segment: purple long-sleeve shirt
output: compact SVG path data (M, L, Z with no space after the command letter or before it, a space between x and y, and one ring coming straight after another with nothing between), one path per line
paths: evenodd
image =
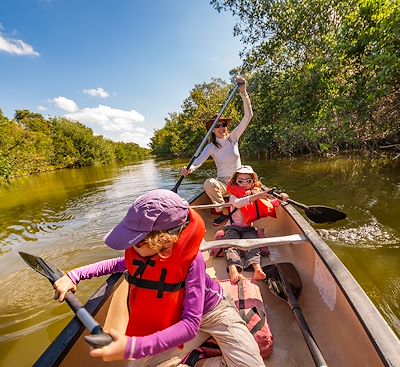
M205 261L200 251L189 268L187 277L185 281L185 292L183 308L180 321L173 325L165 329L146 336L140 337L130 338L125 355L129 357L137 359L157 354L174 347L177 347L187 342L196 336L200 327L202 316L213 310L219 303L222 298L222 291L220 285L209 277L206 271ZM81 280L113 273L126 271L126 266L124 257L120 257L99 262L75 269L67 274L75 285Z

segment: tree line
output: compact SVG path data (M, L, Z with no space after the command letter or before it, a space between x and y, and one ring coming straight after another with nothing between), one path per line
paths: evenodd
M211 0L210 4L218 11L230 11L238 20L233 33L243 41L242 59L245 67L231 71L232 76L243 72L249 82L249 91L254 109L254 117L241 140L241 152L263 156L276 156L314 153L324 155L335 154L343 150L358 149L377 150L380 146L399 145L400 137L400 0L252 0ZM191 156L206 133L205 123L210 117L218 112L229 93L229 85L224 81L214 79L207 83L196 85L182 104L182 113L171 112L161 129L156 130L150 145L154 154L161 157ZM242 114L240 100L235 99L224 113L238 123Z
M13 119L7 119L0 108L0 184L5 182L15 177L64 168L73 168L113 162L135 161L149 157L149 150L133 143L114 142L101 136L95 136L92 130L81 123L58 117L45 118L40 114L31 112L27 110L17 110Z

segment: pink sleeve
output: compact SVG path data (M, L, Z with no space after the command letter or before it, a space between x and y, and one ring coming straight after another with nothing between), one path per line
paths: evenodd
M210 157L212 149L212 144L208 143L206 146L200 154L193 162L190 167L191 170L194 171L197 169Z
M75 269L67 273L67 275L71 280L74 284L78 284L80 280L90 279L93 277L97 277L118 272L122 272L126 270L125 260L124 257L119 257L101 261L81 267Z
M241 197L243 198L238 198L234 195L230 195L229 202L231 205L237 208L241 208L249 204L249 197L247 196Z

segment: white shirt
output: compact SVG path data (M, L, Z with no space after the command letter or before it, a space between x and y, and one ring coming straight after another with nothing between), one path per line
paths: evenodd
M217 138L216 140L222 146L218 148L212 143L207 144L199 156L195 159L190 168L193 171L200 167L210 156L214 159L216 165L218 178L229 178L242 166L238 143L240 137L247 127L253 115L252 108L248 96L242 96L244 107L244 114L243 118L237 127L229 134L228 138L224 139Z

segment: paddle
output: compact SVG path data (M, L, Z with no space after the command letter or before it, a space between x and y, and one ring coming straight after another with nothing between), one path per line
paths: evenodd
M272 293L285 301L289 304L299 326L309 349L316 366L321 367L326 367L327 363L324 358L316 342L297 302L297 299L301 293L302 283L299 275L292 263L280 263L266 266L262 268L267 276L267 283Z
M205 144L207 143L208 139L212 132L219 119L234 96L240 84L236 84L236 85L230 94L222 107L220 111L217 115L214 121L208 130L205 136L196 151L188 164L186 168L188 170L194 161L200 154ZM181 176L174 187L170 190L176 193L181 183L185 177L185 176L181 175Z
M324 223L332 223L346 218L347 216L346 214L336 209L330 207L318 205L308 206L299 202L289 199L285 200L285 201L303 210L308 218L314 222L319 224ZM281 195L276 192L275 189L270 189L262 185L262 188L278 199L282 200Z
M75 295L69 291L65 296L65 301L73 311L82 323L89 331L92 335L85 336L85 340L92 346L96 348L100 348L109 344L112 342L112 337L108 334L104 333L101 326L99 324L92 316L82 305ZM29 266L40 274L46 277L52 285L53 283L64 275L62 271L53 265L45 262L42 258L23 252L18 252L22 258Z

